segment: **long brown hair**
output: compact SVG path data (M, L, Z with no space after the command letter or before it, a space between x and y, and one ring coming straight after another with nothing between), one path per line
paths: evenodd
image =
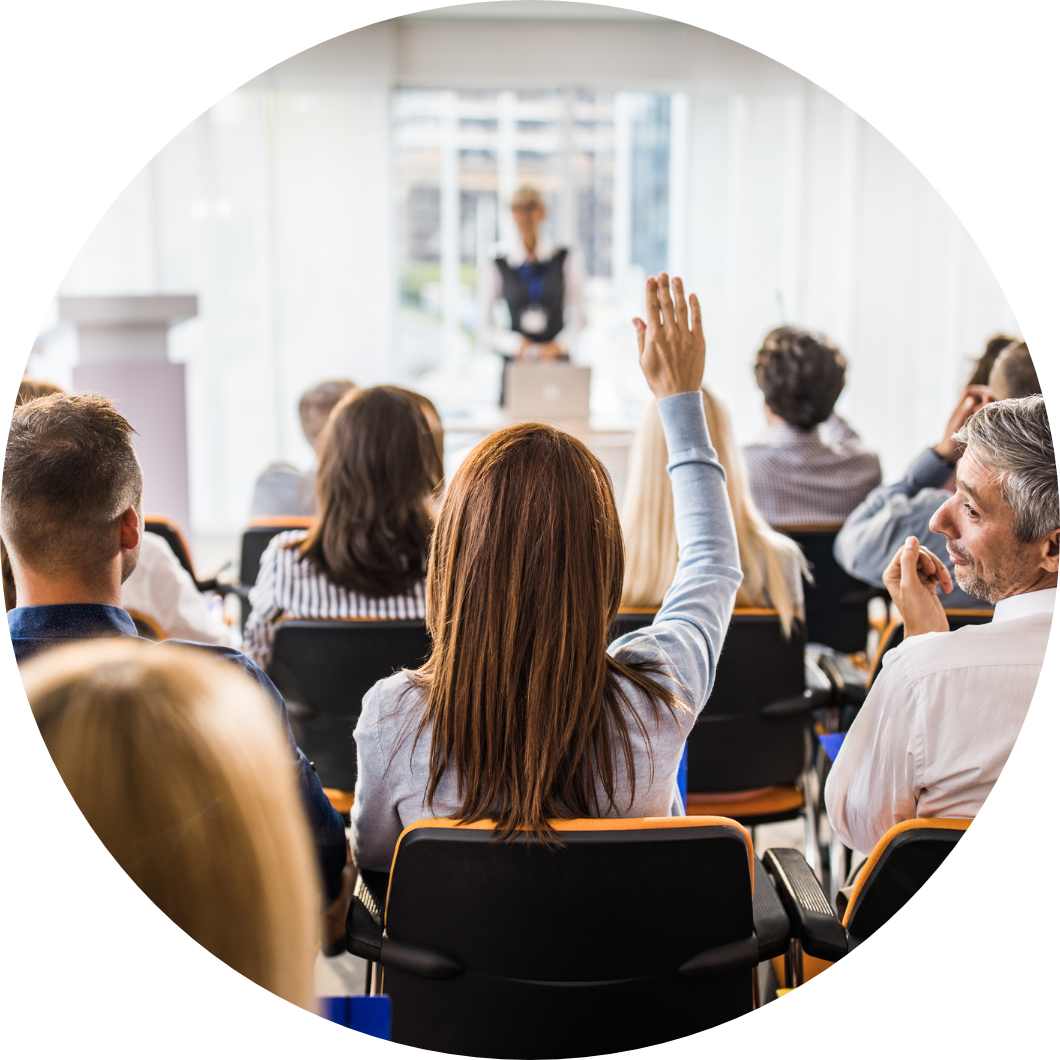
M419 732L431 727L429 806L449 765L455 769L462 822L495 818L500 839L524 828L548 837L550 817L599 816L616 807L618 757L621 753L631 797L636 781L628 712L646 740L647 732L618 680L624 678L646 697L657 720L661 703L672 715L681 708L676 697L648 675L662 670L651 663L625 664L607 655L608 632L619 606L624 570L623 542L610 479L602 464L581 442L562 431L536 422L499 430L477 446L462 463L447 492L432 542L427 580L427 620L434 646L426 665L412 675L414 685L426 689L428 704Z
M320 442L320 460L315 489L318 500L318 516L306 537L290 546L299 548L336 584L370 597L385 597L405 592L424 577L426 556L433 523L432 497L443 478L442 457L418 396L394 387L380 386L350 393L333 408Z
M319 940L319 884L310 836L300 803L289 754L272 709L259 689L236 668L192 648L151 648L129 637L60 647L31 660L21 670L27 695L48 751L79 809L119 865L156 906L197 942L242 975L292 1003L314 1010L313 967Z

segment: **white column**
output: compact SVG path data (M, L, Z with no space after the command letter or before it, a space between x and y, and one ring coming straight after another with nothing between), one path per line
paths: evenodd
M118 403L118 408L136 431L133 442L144 473L143 512L167 515L191 533L184 365L168 361L168 329L198 314L197 298L193 295L171 296L127 296L59 297L59 317L74 323L78 328L79 362L73 369L74 387L79 391L99 391Z

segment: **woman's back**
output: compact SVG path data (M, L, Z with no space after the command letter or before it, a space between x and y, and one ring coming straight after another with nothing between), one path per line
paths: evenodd
M358 780L352 819L355 857L361 867L387 869L401 827L428 815L497 820L501 837L519 828L547 833L547 820L562 816L665 815L680 811L675 780L685 737L708 695L741 575L722 471L710 444L697 384L702 375L701 326L674 328L661 337L656 304L656 328L645 345L670 449L680 563L655 625L607 645L607 632L620 601L623 567L622 540L609 479L600 462L573 437L537 423L509 428L482 442L466 459L449 488L431 548L428 621L435 647L426 667L381 681L366 697L357 730ZM672 373L660 384L658 361L668 357Z
M439 433L424 411L434 407L423 397L398 388L378 387L351 392L334 407L323 432L315 486L319 513L309 530L288 532L273 539L263 554L256 583L250 594L251 611L244 633L244 651L264 668L271 662L274 625L281 618L334 618L367 617L421 618L425 617L424 578L428 543L433 523L433 497L443 478Z

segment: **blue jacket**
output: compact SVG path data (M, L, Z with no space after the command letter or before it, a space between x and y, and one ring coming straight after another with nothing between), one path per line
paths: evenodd
M325 796L313 766L297 746L290 728L284 700L268 676L243 653L228 647L175 640L160 643L191 646L222 656L238 666L261 687L276 709L297 767L300 793L315 843L324 890L329 901L337 895L342 871L346 861L346 837L342 820ZM135 624L127 612L115 606L99 604L64 604L16 608L8 612L9 629L16 660L20 665L41 651L64 643L98 637L137 636Z

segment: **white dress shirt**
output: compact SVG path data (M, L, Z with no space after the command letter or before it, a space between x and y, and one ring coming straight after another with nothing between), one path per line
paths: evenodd
M992 622L945 633L929 633L912 637L885 655L882 669L838 753L826 783L825 800L831 826L847 846L867 854L893 825L912 818L975 818L1005 764L1026 716L1042 667L1057 591L1052 588L1014 596L997 603Z
M503 287L500 271L491 259L488 268L483 270L478 282L479 320L477 330L477 342L480 347L510 356L517 355L526 337L510 328L497 327L494 321L494 306L503 296ZM563 311L564 327L553 340L564 353L569 353L574 340L585 324L583 285L584 268L580 255L575 248L569 248L563 267L564 288ZM546 235L540 234L537 240L534 259L539 262L549 262L559 248ZM512 269L517 269L530 258L521 240L517 240L517 246L503 255Z
M147 531L143 536L137 567L122 586L122 605L125 610L143 615L155 622L167 637L232 647L238 647L238 632L210 613L205 598L163 537Z

